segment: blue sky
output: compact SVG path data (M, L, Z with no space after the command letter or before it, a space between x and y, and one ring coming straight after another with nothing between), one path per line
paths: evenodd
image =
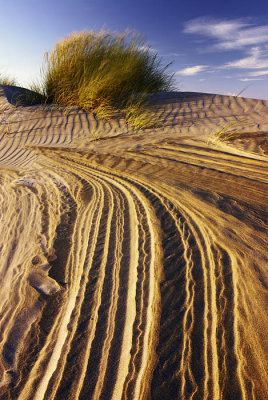
M16 76L21 85L26 85L39 77L39 73L45 51L52 49L56 41L75 31L81 31L85 29L98 31L102 28L122 32L130 28L145 36L145 41L162 59L165 64L173 61L169 70L175 74L177 88L183 91L193 91L236 95L244 89L243 95L248 97L268 99L268 0L210 0L206 1L190 0L45 0L0 0L0 73Z

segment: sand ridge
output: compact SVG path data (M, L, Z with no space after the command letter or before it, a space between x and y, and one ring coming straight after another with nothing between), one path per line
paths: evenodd
M0 399L81 399L266 399L268 394L267 329L267 190L268 176L264 142L268 128L268 101L195 93L170 93L151 97L164 126L141 133L134 132L121 120L107 122L97 121L93 115L74 109L66 111L51 107L15 107L10 103L13 89L3 86L0 98L0 164L1 250L1 348L0 370L1 376ZM210 135L227 121L246 118L249 124L243 128L249 139L224 145L210 143Z

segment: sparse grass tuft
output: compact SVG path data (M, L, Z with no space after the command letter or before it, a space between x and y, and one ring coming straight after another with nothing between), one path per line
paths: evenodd
M57 42L51 53L46 53L42 74L43 78L43 86L35 88L37 92L45 98L48 102L69 107L76 106L85 110L94 112L99 119L109 119L123 113L128 123L138 129L148 126L152 120L148 113L148 109L145 105L145 99L147 94L160 91L166 91L171 89L173 76L166 72L168 65L162 66L160 61L144 44L143 40L140 36L127 33L117 34L104 31L98 33L85 31L81 33L74 33L61 41Z
M0 84L3 85L15 86L17 84L16 79L8 77L8 76L1 74L0 75Z
M227 123L223 126L221 128L219 131L214 131L211 135L209 141L215 144L220 142L224 142L233 141L240 138L243 138L245 134L241 129L245 127L245 126L249 126L253 124L246 119L248 118L243 118L241 119L236 119Z

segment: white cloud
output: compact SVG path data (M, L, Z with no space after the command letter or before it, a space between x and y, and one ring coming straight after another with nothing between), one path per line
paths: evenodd
M258 71L249 73L250 77L251 76L257 77L256 76L268 75L268 70L263 70L265 71Z
M243 78L239 79L240 81L244 82L251 81L262 80L264 79L256 78Z
M173 56L178 57L184 55L181 53L177 53L173 52L175 53L169 53L168 56Z
M198 66L188 67L178 71L175 73L176 75L191 76L203 71L208 67L205 65L196 65Z
M217 19L205 17L201 17L189 21L185 24L184 33L202 35L215 41L211 48L212 49L226 50L241 49L247 46L258 45L268 43L268 25L257 26L256 24L252 24L249 19L234 19L230 20L226 19Z

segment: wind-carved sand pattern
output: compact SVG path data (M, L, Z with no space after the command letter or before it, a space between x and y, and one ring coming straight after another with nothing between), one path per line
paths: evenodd
M267 158L264 154L268 128L268 102L223 96L182 93L159 96L157 111L164 121L164 127L142 133L131 132L123 121L99 122L93 116L74 109L65 112L59 109L35 107L15 107L8 103L11 88L4 88L0 102L2 109L0 131L0 218L1 234L0 343L1 399L36 400L68 399L72 400L209 399L268 399L267 333ZM245 114L252 125L248 147L251 152L245 153L246 139L239 148L207 144L208 135L220 126L223 119L240 118Z

